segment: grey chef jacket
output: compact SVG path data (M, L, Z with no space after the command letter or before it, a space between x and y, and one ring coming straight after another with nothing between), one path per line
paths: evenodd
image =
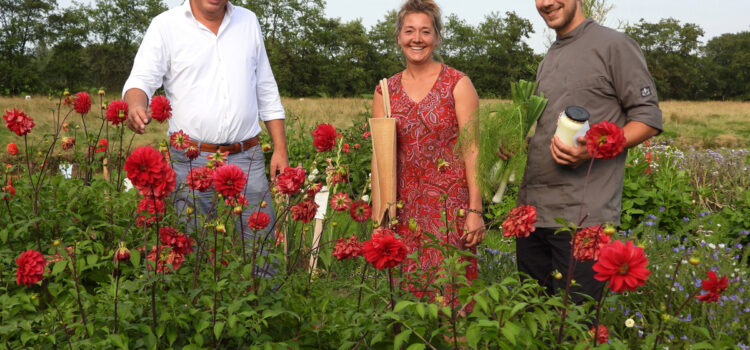
M575 105L584 107L591 114L590 125L606 120L622 127L629 121L638 121L662 131L662 117L653 80L648 70L645 59L637 43L626 35L598 24L591 19L586 19L583 23L565 35L558 37L539 66L537 74L538 89L549 101L538 122L535 134L529 144L526 169L518 195L518 204L534 205L537 209L538 219L537 227L560 227L553 219L560 217L577 224L588 162L576 168L557 164L552 157L549 147L556 129L558 116L568 106ZM583 215L589 215L582 226L588 226L610 222L619 223L626 151L611 160L595 159L586 190Z

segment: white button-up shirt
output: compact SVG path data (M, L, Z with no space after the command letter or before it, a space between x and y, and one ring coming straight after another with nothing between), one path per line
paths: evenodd
M145 35L135 58L131 73L123 88L123 93L132 88L141 89L150 98L162 84L167 96L171 101L173 117L169 121L169 134L182 130L194 140L206 143L219 144L239 142L258 135L261 131L259 119L265 121L284 118L284 112L275 80L267 56L259 23L255 14L251 11L228 3L226 13L216 35L196 20L191 11L190 1L185 1L183 5L164 12L153 19Z

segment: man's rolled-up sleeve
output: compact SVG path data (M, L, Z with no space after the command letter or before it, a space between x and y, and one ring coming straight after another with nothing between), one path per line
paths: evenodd
M168 56L164 40L160 31L158 22L155 19L150 25L145 34L134 60L133 66L130 75L125 84L122 91L123 96L130 89L136 88L145 92L149 99L150 99L158 88L162 86L164 77L167 71L168 63Z
M257 84L256 88L257 94L258 110L259 116L262 121L281 119L285 119L285 114L278 89L265 48L260 26L256 18L255 20L258 46L257 53L257 65L256 70Z
M627 116L627 122L636 121L641 122L661 132L663 130L662 113L659 107L655 83L650 73L644 56L638 44L633 40L629 38L620 44L612 46L609 68L613 78L613 84L620 103Z

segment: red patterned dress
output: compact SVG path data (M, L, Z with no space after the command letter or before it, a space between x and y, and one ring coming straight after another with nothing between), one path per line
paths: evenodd
M427 288L435 278L442 260L441 252L437 249L422 246L431 243L425 233L433 235L441 245L451 244L456 247L463 247L462 237L465 218L458 216L458 209L469 209L469 197L464 158L454 150L459 134L453 90L458 82L465 74L444 64L433 87L421 101L415 102L406 93L401 83L403 71L387 79L393 118L397 118L397 187L398 199L404 206L398 210L398 231L406 243L410 254L419 250L419 265L425 273L417 278L422 281L408 286L419 298L432 288ZM466 270L466 277L471 281L477 278L477 259L468 259L470 262ZM416 270L417 262L408 258L403 265L403 271L408 273ZM447 220L441 216L444 210ZM382 94L379 85L376 90Z

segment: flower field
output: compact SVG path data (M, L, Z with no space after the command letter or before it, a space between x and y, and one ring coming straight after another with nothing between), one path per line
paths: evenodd
M6 348L189 349L215 348L296 349L611 348L742 348L750 347L750 290L744 285L749 276L750 236L750 155L747 148L692 148L663 135L628 152L621 225L575 229L574 256L581 261L593 260L597 278L607 283L603 298L574 305L562 293L548 297L535 282L521 279L516 270L514 238L533 230L534 208L515 208L515 185L511 184L502 203L486 205L484 216L491 229L478 251L479 278L470 284L465 277L465 251L440 244L424 231L424 247L439 250L444 258L440 269L402 269L403 261L417 256L407 251L399 231L373 227L370 217L369 169L371 148L365 111L353 111L347 121L306 123L304 118L291 117L286 122L290 165L268 189L274 203L250 203L240 194L247 181L245 169L225 164L225 154L203 154L188 145L190 135L156 136L161 142L146 142L123 127L124 103L104 101L104 96L79 93L53 100L52 117L4 107L0 185L0 344ZM176 184L168 149L194 160L206 156L208 165L192 168L185 186ZM186 191L192 196L210 189L220 193L211 197L211 216L175 200L174 191ZM151 109L161 122L170 117L168 100L155 98ZM267 161L272 151L266 134L260 140ZM604 158L619 152L593 142ZM549 276L573 284L565 270ZM618 139L603 137L617 131L602 127L598 140ZM239 234L244 227L255 232L252 236ZM153 122L149 129L164 130Z

